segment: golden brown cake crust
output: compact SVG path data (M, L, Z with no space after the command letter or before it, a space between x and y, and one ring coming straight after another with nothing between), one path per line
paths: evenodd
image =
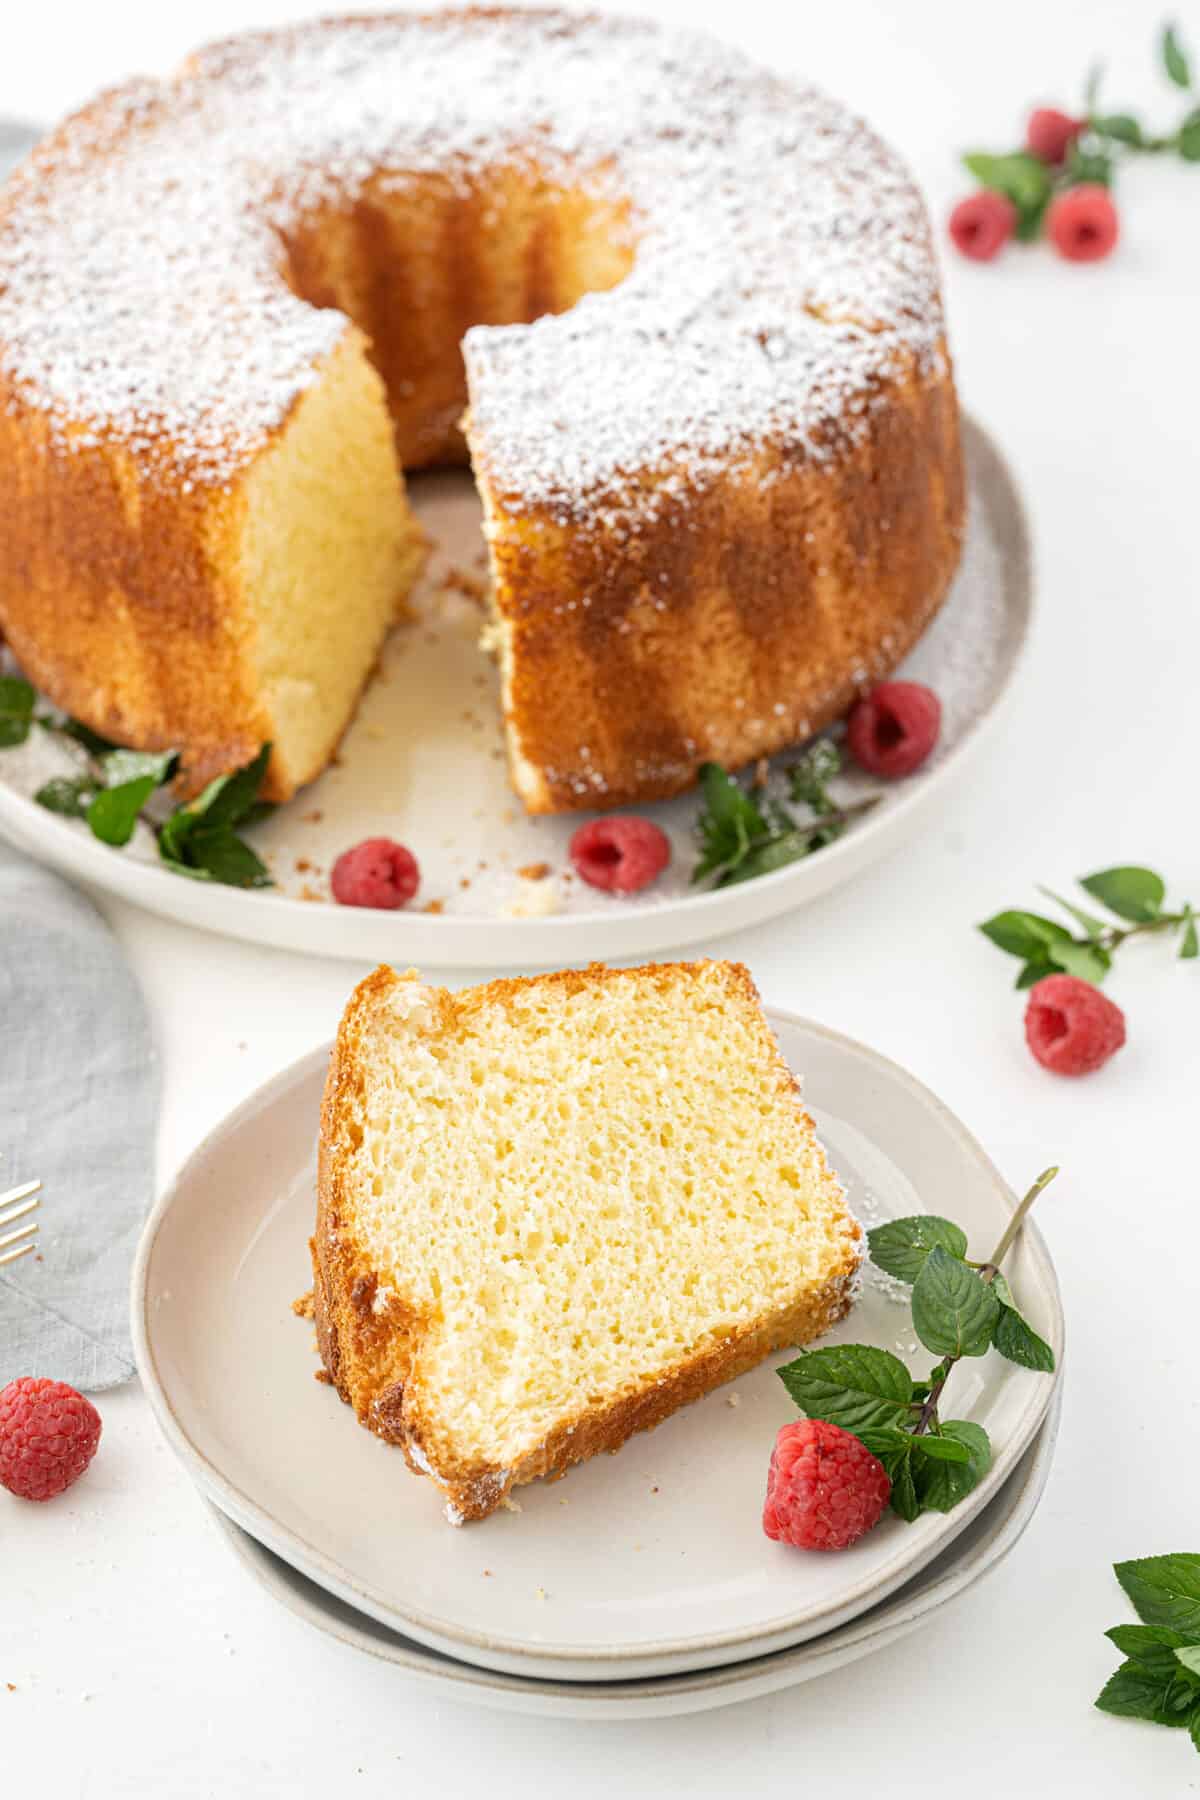
M724 47L627 18L473 9L338 20L228 40L198 52L170 82L136 81L102 96L55 131L0 193L0 626L30 677L55 701L100 732L139 747L179 747L190 787L282 735L261 674L257 625L240 558L254 471L292 433L303 398L343 355L369 356L390 410L398 460L409 467L464 456L461 409L488 518L498 616L510 640L505 702L514 786L533 812L610 806L678 792L708 757L734 767L815 732L901 659L943 600L958 560L965 506L955 398L927 220L907 172L865 126L811 88L781 82ZM277 751L267 793L283 799L318 771L337 734L298 762ZM419 562L396 475L397 601Z
M602 526L557 524L552 506L531 514L493 494L491 542L497 609L514 636L505 712L513 740L515 782L530 811L549 813L666 798L693 786L700 765L711 760L733 769L806 739L842 715L858 695L897 668L944 601L958 564L966 509L957 402L950 374L934 380L915 366L880 386L864 431L827 430L824 460L792 459L764 450L759 471L718 476L697 492L665 500L652 541L624 548ZM587 608L561 602L566 592L588 595Z
M343 1401L352 1406L360 1422L388 1442L401 1447L414 1472L432 1474L447 1496L449 1516L456 1522L482 1518L499 1507L513 1486L558 1474L600 1452L617 1450L633 1433L652 1428L676 1410L760 1363L772 1350L805 1344L832 1327L850 1308L859 1267L859 1228L848 1234L844 1267L833 1270L826 1285L776 1315L751 1321L725 1338L606 1403L578 1410L514 1467L448 1464L442 1452L435 1472L424 1449L432 1440L416 1397L405 1386L426 1322L382 1285L355 1233L346 1186L354 1128L367 1081L366 1042L373 1017L402 981L385 965L362 981L350 999L332 1051L323 1099L319 1139L317 1218L311 1249L314 1274L313 1302L318 1345L324 1366ZM469 992L472 1011L517 995L533 983L558 985L573 995L624 973L599 965L532 978L498 979ZM726 978L758 1006L758 991L744 964L727 964ZM637 972L653 980L694 973L696 964L657 964ZM779 1058L786 1082L798 1095L798 1084ZM445 1007L445 998L429 990L434 1007Z

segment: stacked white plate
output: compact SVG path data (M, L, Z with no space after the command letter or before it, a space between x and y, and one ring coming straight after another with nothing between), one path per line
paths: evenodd
M949 1395L953 1412L985 1425L995 1450L991 1472L950 1515L928 1514L910 1526L891 1516L840 1555L802 1554L767 1541L759 1523L767 1462L778 1426L798 1415L769 1364L556 1483L520 1489L520 1508L458 1531L446 1526L435 1488L408 1473L400 1454L361 1430L330 1388L316 1381L312 1328L292 1315L291 1301L311 1284L306 1247L313 1220L313 1145L326 1053L298 1062L235 1112L197 1151L150 1218L133 1278L134 1333L141 1375L161 1425L255 1577L312 1624L449 1693L493 1705L601 1716L699 1710L811 1678L911 1631L1000 1562L1038 1504L1053 1452L1055 1381L989 1355L958 1366ZM977 1257L989 1253L1014 1205L1011 1192L964 1127L915 1079L863 1046L785 1014L770 1017L856 1210L866 1223L928 1209L959 1220ZM920 1370L934 1360L912 1340L907 1298L868 1278L859 1303L833 1339L881 1344ZM1005 1268L1024 1310L1061 1357L1063 1330L1056 1278L1044 1244L1032 1226L1023 1232Z

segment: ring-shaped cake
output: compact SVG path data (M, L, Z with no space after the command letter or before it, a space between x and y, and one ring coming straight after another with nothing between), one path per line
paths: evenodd
M106 93L49 136L0 193L0 624L24 670L65 710L124 745L178 749L190 787L274 744L267 793L285 799L330 759L424 555L401 471L469 457L483 503L492 574L490 641L499 657L513 785L531 812L609 806L680 792L707 758L734 767L808 737L902 658L943 600L959 557L964 503L957 409L927 218L911 177L871 130L816 90L774 77L720 44L635 20L534 11L469 11L338 20L235 38L200 51L169 81L136 80Z

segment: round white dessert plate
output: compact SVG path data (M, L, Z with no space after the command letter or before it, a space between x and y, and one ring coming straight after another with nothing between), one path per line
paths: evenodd
M278 1602L328 1636L394 1666L429 1689L435 1697L521 1713L565 1717L624 1720L699 1712L752 1699L817 1678L903 1639L997 1568L1019 1541L1039 1504L1050 1472L1062 1403L1059 1392L1033 1442L1002 1490L947 1549L898 1592L851 1623L791 1649L695 1673L628 1681L556 1682L500 1673L444 1656L394 1632L345 1603L266 1548L213 1505L211 1516L248 1573Z
M643 809L672 839L672 864L650 890L631 898L602 894L573 876L567 845L582 816L526 818L508 785L493 665L479 650L484 567L477 495L465 471L422 476L411 482L413 501L436 548L414 601L415 619L395 629L334 767L251 834L277 882L273 890L247 891L179 878L161 866L148 825L121 851L102 844L80 823L49 813L32 798L48 777L77 770L81 751L41 730L0 755L0 833L68 875L171 918L244 939L315 954L429 966L526 968L657 953L757 923L818 897L908 839L937 808L993 730L1028 636L1032 599L1029 543L1021 502L1003 459L980 426L965 423L971 509L962 565L945 606L900 673L932 684L943 701L943 738L927 766L907 780L886 787L878 804L831 846L776 872L726 889L699 891L690 886L699 802L695 793ZM384 834L408 845L419 859L423 882L414 903L399 913L341 907L330 899L329 874L338 853L364 838ZM880 785L853 771L834 785L848 802L877 791ZM774 781L781 787L787 752L775 759Z
M457 1531L446 1524L436 1486L408 1472L401 1453L364 1430L317 1373L312 1325L293 1316L290 1302L311 1284L307 1245L314 1218L314 1144L327 1052L318 1050L240 1106L198 1149L151 1213L133 1275L133 1329L140 1373L162 1429L208 1497L263 1544L351 1606L426 1646L483 1666L528 1677L596 1681L674 1674L762 1656L836 1629L896 1590L941 1553L999 1491L1039 1429L1055 1383L989 1354L957 1368L947 1398L951 1413L983 1423L995 1451L991 1472L954 1511L905 1524L892 1515L840 1556L804 1556L767 1540L760 1524L767 1461L779 1426L797 1415L773 1368L781 1356L556 1483L521 1487L515 1509ZM769 1015L859 1217L866 1223L927 1209L960 1220L978 1257L989 1255L1013 1207L1012 1193L973 1139L934 1096L896 1065L848 1039L785 1014ZM860 1302L832 1339L885 1345L920 1370L934 1361L912 1339L906 1290L869 1275ZM1054 1270L1039 1235L1024 1231L1005 1272L1035 1327L1060 1351L1064 1332Z

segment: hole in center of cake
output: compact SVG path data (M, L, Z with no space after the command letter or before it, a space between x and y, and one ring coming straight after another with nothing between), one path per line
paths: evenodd
M630 271L635 253L627 203L603 193L595 175L581 174L578 184L553 184L514 164L491 169L465 182L445 173L382 174L366 186L352 206L312 211L286 241L286 272L293 291L314 306L335 308L348 315L367 337L369 355L385 386L401 466L406 470L466 463L468 458L460 422L468 399L460 342L472 326L521 324L572 308L586 293L613 289Z

